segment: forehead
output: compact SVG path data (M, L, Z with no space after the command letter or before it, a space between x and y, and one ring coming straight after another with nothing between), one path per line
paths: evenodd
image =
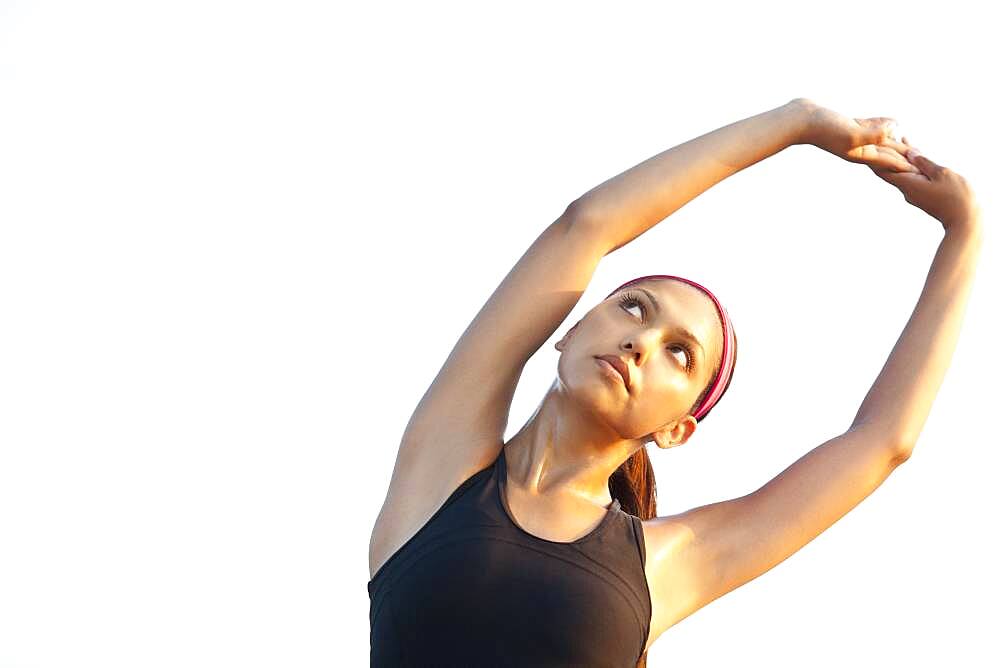
M651 293L661 309L659 318L673 325L686 328L702 343L710 360L714 358L721 345L721 334L717 310L711 298L698 288L676 280L662 279L648 279L633 284L618 291L616 295L641 288Z

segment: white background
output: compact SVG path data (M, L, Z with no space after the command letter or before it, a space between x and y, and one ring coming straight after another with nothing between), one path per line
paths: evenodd
M997 471L994 218L997 107L986 62L997 57L993 26L974 2L830 4L809 15L797 4L426 3L0 1L0 667L360 666L368 659L367 548L406 420L462 332L520 255L568 203L600 182L671 146L804 95L849 116L893 116L925 155L964 174L980 196L988 234L955 357L912 458L852 512L785 562L672 627L650 650L650 666L983 665L995 660ZM512 409L508 437L521 427L555 376L558 337L612 288L639 273L673 273L705 283L726 305L741 337L739 362L730 391L689 444L665 452L652 447L661 515L748 493L849 424L914 307L943 231L868 168L798 145L730 177L601 263L577 308L526 367Z

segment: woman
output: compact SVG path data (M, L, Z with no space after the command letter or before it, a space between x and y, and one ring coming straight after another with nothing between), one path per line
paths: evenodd
M782 562L866 498L911 452L953 353L980 245L980 213L971 189L961 176L919 155L906 139L895 141L890 118L851 119L801 97L781 106L713 131L655 156L584 194L537 238L467 328L405 427L385 502L371 534L369 582L372 666L645 666L647 648L671 625ZM625 245L720 180L791 145L808 143L869 168L942 224L945 232L916 309L849 429L813 449L755 493L657 518L653 470L644 445L668 448L685 444L728 388L736 361L737 343L731 319L714 294L696 282L669 275L646 276L626 282L574 324L558 342L558 377L529 421L505 444L503 438L512 397L524 364L561 324L586 288L601 257Z

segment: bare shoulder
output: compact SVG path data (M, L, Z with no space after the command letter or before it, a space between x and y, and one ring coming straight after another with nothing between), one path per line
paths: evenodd
M694 535L690 528L675 516L664 516L641 521L646 554L645 573L650 593L652 608L649 637L646 646L647 650L666 630L697 609L696 573L698 565L691 562L695 559L692 547Z
M653 639L678 621L777 566L856 507L879 486L908 455L894 438L878 425L863 423L831 438L806 453L772 479L751 493L696 507L680 513L643 521L643 530L647 545L646 575L650 588L654 618L650 634Z
M463 333L413 411L403 434L384 502L373 529L370 548L370 568L372 573L427 522L461 483L493 462L501 450L514 392L527 361L554 332L578 302L607 248L577 204L571 204L560 217L543 229L503 279Z
M502 440L491 443L472 443L466 442L440 443L434 448L409 447L406 442L400 445L386 496L372 531L369 549L370 578L402 547L420 531L462 483L492 464L503 446Z

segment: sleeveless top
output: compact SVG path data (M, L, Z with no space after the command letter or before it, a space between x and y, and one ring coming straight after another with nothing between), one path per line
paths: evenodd
M419 530L382 565L369 583L370 658L372 667L475 666L634 668L644 649L651 621L651 599L645 575L645 545L640 518L622 511L616 499L599 525L588 534L572 542L551 541L530 534L515 523L505 496L506 464L503 448L494 463L465 480Z

